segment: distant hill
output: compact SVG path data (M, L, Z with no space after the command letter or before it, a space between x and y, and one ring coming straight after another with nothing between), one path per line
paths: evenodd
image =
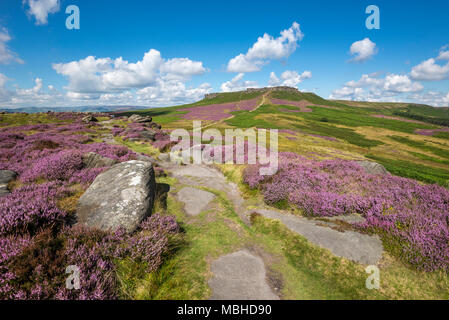
M293 88L272 88L250 89L245 91L209 94L203 99L191 104L170 107L128 111L118 114L128 116L135 113L151 116L155 122L160 123L167 129L184 128L190 130L192 126L192 120L201 120L204 127L213 127L223 132L228 128L255 128L278 129L280 134L279 146L281 151L289 151L321 158L336 157L347 159L371 159L383 165L393 174L426 182L449 186L449 112L449 108L438 108L419 104L383 102L367 102L336 100L327 100L313 93L299 91Z
M5 111L9 113L20 112L31 113L35 113L51 111L56 112L112 112L133 110L144 109L148 109L148 107L138 106L80 106L78 107L23 107L19 108L3 109L0 106L0 111Z

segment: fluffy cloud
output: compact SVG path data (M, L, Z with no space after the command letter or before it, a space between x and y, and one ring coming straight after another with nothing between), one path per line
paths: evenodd
M386 76L384 86L384 90L392 92L400 93L409 92L415 92L420 91L424 88L423 87L420 83L416 82L414 82L406 75L398 75L392 74Z
M437 56L437 60L449 60L449 50L445 51L440 51L440 53L438 57Z
M242 81L243 78L245 74L243 73L239 73L239 74L232 79L232 80L225 82L221 85L221 90L224 92L240 91L245 90L248 88L252 88L259 87L258 83L254 81Z
M422 91L423 87L420 83L413 81L406 75L388 74L385 78L380 78L378 74L364 74L359 80L347 82L342 88L334 90L330 96L330 99L338 99L376 101L386 100L384 99L388 97L390 101L394 101L394 97L404 93L410 93Z
M204 83L196 87L189 87L186 83L192 76L202 74L207 71L201 62L183 58L163 59L159 51L152 49L145 53L143 59L132 64L121 57L116 59L89 56L83 59L66 63L53 63L53 68L57 73L67 77L68 83L61 92L52 85L44 86L43 79L37 78L33 87L26 89L18 88L14 91L7 91L4 87L8 77L0 74L0 100L7 102L3 105L7 107L22 106L50 106L109 105L131 105L164 106L190 102L202 99L204 95L213 90L209 84Z
M202 63L185 58L177 58L166 60L162 58L159 51L152 49L145 53L143 59L135 63L131 63L125 60L121 57L114 60L110 58L97 58L90 56L80 60L66 63L53 64L54 70L58 73L68 77L69 85L64 89L68 90L71 97L80 97L84 98L89 96L93 99L99 98L102 94L111 93L120 93L127 90L154 87L156 91L162 92L164 86L168 85L177 87L194 75L198 75L207 72Z
M298 46L297 42L303 38L303 34L300 29L300 25L298 23L294 22L290 28L282 31L279 37L275 38L270 35L265 33L261 38L260 36L255 44L248 50L246 54L240 54L233 58L228 63L227 70L230 72L235 72L242 73L259 71L263 65L267 64L271 60L277 60L287 58L295 51Z
M412 78L416 80L433 81L448 79L449 77L449 62L444 65L437 64L435 58L431 58L426 60L420 64L412 68L412 70L410 74ZM445 59L449 59L449 52L442 52L438 58L441 60Z
M137 91L137 104L150 104L158 106L161 106L169 104L181 104L187 101L196 101L204 98L204 95L211 92L212 88L208 83L204 83L195 88L187 88L184 82L177 80L172 80L168 81L158 80L158 85L141 89Z
M7 64L13 61L17 62L22 64L24 62L19 58L18 58L17 54L13 52L8 48L7 44L11 39L11 38L6 28L0 28L0 64Z
M58 12L60 9L60 0L23 0L23 3L28 6L27 13L35 18L37 25L44 25L48 23L48 15Z
M370 38L365 38L365 39L358 41L354 42L351 46L350 48L350 52L354 57L349 61L356 62L363 62L369 59L374 55L378 52L377 51L376 44L369 39Z
M309 71L305 71L300 75L298 72L294 71L287 70L281 74L280 79L276 76L274 72L271 72L269 82L268 81L269 86L284 86L297 87L298 84L307 79L313 78L312 77L312 73Z
M413 99L414 101L418 101L421 103L437 106L449 106L449 91L448 93L444 93L436 91L427 91L429 92L419 93L413 94L409 96L409 99Z

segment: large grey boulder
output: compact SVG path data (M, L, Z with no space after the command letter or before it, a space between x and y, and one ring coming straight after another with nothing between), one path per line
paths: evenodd
M364 161L357 161L357 165L358 163L361 167L365 169L366 173L376 175L388 175L389 173L385 168L385 167L378 163L370 161L362 160Z
M153 167L151 163L141 161L133 160L114 165L113 167L99 175L79 200L77 208L77 217L78 223L92 228L97 228L103 230L114 230L120 227L124 228L129 232L135 231L141 221L151 214L154 202L156 190L156 186Z
M9 189L8 188L8 183L15 179L17 175L17 173L13 171L7 170L0 170L0 197L4 196L10 193Z
M82 157L83 163L85 168L97 168L108 167L113 165L117 163L117 161L116 160L105 157L93 152L85 153Z

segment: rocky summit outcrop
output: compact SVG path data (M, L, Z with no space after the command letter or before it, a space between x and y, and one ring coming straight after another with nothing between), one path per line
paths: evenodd
M93 152L85 153L82 157L83 163L85 168L97 168L108 167L113 165L117 163L117 161L116 160L105 157Z
M129 232L135 231L141 221L151 214L154 202L156 190L156 186L153 167L151 163L141 161L134 160L113 165L113 167L99 175L79 200L77 208L77 223L93 228L97 228L103 230L114 230L120 227L124 228Z
M370 161L357 161L357 164L364 168L367 173L369 174L380 175L388 175L389 173L385 168L385 167L378 163Z
M15 179L17 175L17 173L13 171L7 170L0 170L0 197L4 196L10 193L9 189L8 188L8 183Z

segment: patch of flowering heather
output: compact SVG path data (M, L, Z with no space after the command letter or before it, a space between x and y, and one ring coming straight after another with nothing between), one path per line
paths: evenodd
M79 171L76 171L68 180L70 184L81 184L87 186L88 186L93 183L93 182L98 175L108 169L107 167L103 168L85 168Z
M308 106L313 106L315 105L305 100L297 101L292 101L279 99L271 98L271 102L276 105L290 105L298 107L300 109L299 110L295 112L312 112L312 109L308 108ZM290 110L288 111L290 112L294 112L296 111Z
M245 110L249 111L250 110L254 109L257 105L259 98L237 102L221 104L215 104L203 106L192 107L178 110L181 111L188 111L188 113L181 116L184 119L195 120L199 119L204 120L208 120L217 121L228 118L231 116L230 112Z
M155 134L155 141L151 142L152 146L162 151L163 151L169 148L176 143L172 141L171 140L170 135L160 130Z
M419 129L415 130L415 134L416 133L421 135L432 136L436 133L441 132L449 132L449 128L442 128L440 129Z
M119 135L125 131L125 129L120 127L116 127L112 128L112 134L114 137Z
M421 124L426 124L423 122L419 122L421 121L414 120L398 117L390 116L379 114L370 115L373 117L392 120L396 120L405 122Z
M23 249L30 245L31 241L29 236L22 237L12 236L6 237L0 237L0 299L15 299L20 300L26 298L26 293L22 290L16 290L11 283L15 278L15 273L8 269L7 262L12 258L13 258L21 253Z
M279 158L279 171L273 176L259 176L258 166L248 166L244 172L244 180L251 188L258 188L263 192L266 203L275 203L281 201L287 201L296 206L306 215L321 216L332 216L358 213L366 217L366 222L357 226L363 229L376 232L387 238L395 240L403 258L419 268L431 271L436 270L449 270L449 190L437 185L423 185L414 180L388 175L369 175L355 162L335 159L322 161L306 158L290 153L280 153Z
M155 231L162 230L169 234L175 234L180 232L180 227L176 220L175 216L163 216L159 214L154 214L142 222L140 226L141 230L153 232Z
M25 182L31 182L41 178L47 180L68 180L77 172L83 168L82 154L78 151L74 150L64 150L57 153L51 154L48 156L37 160L30 169L25 171L20 177L21 180Z
M36 185L29 185L13 191L11 194L0 198L0 236L12 235L31 234L36 233L39 229L54 225L63 223L66 217L66 213L62 211L57 207L56 200L63 195L66 191L60 184L54 182Z
M0 251L3 258L3 268L0 267L0 283L4 284L0 290L0 298L7 299L75 299L79 300L118 299L118 293L115 263L119 260L126 259L131 259L135 262L144 264L146 272L156 271L162 263L163 257L170 249L168 235L178 233L180 229L174 217L155 215L142 223L140 228L141 232L130 235L120 229L114 232L107 232L80 227L64 228L60 234L53 236L49 233L36 237L35 244L26 241L19 247L19 243L14 246L6 240L0 239L1 245L5 241L6 252ZM65 267L72 264L80 269L80 290L66 290L65 282L66 276ZM25 269L25 275L23 269L19 267L25 262L30 260L30 256L38 256L32 262L32 268ZM28 279L29 283L26 290L20 286L20 281L24 276ZM46 252L42 255L36 255L38 251ZM54 265L50 265L55 259L59 262ZM21 269L21 274L17 274L15 270ZM49 252L52 259L48 259Z

